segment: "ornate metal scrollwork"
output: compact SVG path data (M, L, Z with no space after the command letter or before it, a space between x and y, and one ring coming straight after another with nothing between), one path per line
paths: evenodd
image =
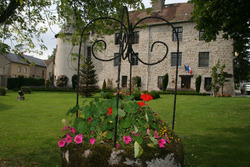
M175 92L174 103L173 116L172 129L174 129L174 125L175 115L177 87L178 69L179 44L178 35L174 28L172 24L165 19L160 17L152 16L147 17L143 18L136 22L134 26L133 27L129 20L129 15L127 7L124 7L123 9L121 21L115 18L109 17L101 17L93 20L88 23L84 28L82 32L81 37L79 49L78 64L78 74L77 97L77 104L78 106L79 92L79 77L80 59L83 36L88 27L93 23L100 20L112 20L118 23L119 23L120 27L119 40L120 38L119 50L119 54L116 56L108 59L104 59L97 56L94 51L94 47L99 43L105 44L104 45L104 50L106 50L107 45L105 41L103 40L96 40L92 45L92 54L97 60L102 61L112 61L116 59L120 60L119 61L118 65L117 90L117 95L116 97L117 101L117 105L116 106L118 111L120 80L121 64L121 60L126 60L127 58L130 64L130 94L131 92L131 88L132 66L132 56L136 56L136 57L142 64L152 66L150 65L155 65L161 63L167 56L169 50L168 46L165 42L159 41L155 41L151 46L151 50L149 51L153 52L155 44L160 44L164 46L166 49L165 55L159 60L155 62L149 63L151 62L145 62L138 56L135 53L132 47L132 42L133 34L136 28L144 21L148 19L157 19L161 20L167 24L167 25L171 26L177 38L177 58L176 71ZM116 117L115 128L114 143L114 147L116 146L117 126L118 114ZM124 17L125 13L127 16L127 27L124 23ZM78 112L77 115L78 117Z

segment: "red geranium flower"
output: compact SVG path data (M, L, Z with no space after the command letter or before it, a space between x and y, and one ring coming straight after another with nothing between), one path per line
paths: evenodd
M112 108L110 106L107 113L109 117L111 114L112 116Z
M139 106L140 105L141 108L143 106L147 104L144 103L144 101L140 101L142 102L137 102Z
M140 98L141 99L145 101L148 101L153 100L153 97L147 93L143 94L142 94Z

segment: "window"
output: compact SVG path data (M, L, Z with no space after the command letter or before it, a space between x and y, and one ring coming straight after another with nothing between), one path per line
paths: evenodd
M199 67L209 67L209 52L199 52Z
M132 55L131 62L132 60L132 65L138 65L138 60L137 56L138 58L138 53L135 53L135 55Z
M44 77L45 72L46 71L42 70L42 77Z
M20 74L21 70L21 66L18 66L17 72L18 71Z
M204 88L206 91L210 91L211 89L212 78L211 77L207 77L206 79L205 77L204 84Z
M121 44L120 43L120 37L119 39L120 33L115 33L115 45Z
M161 90L162 86L163 76L158 76L158 88L160 88Z
M199 39L200 41L203 40L205 39L203 38L202 37L204 33L204 29L203 29L199 31Z
M172 52L171 55L171 66L176 66L177 60L177 52ZM182 64L182 52L179 52L178 66L181 66Z
M179 41L183 40L182 39L182 34L183 36L182 32L183 34L183 28L181 27L177 27L173 28L175 29L177 33ZM173 39L171 40L176 41L177 41L177 37L175 33L174 34L174 29L173 31Z
M138 44L139 42L139 31L137 31L133 33L132 42L132 44Z
M27 73L27 68L25 67L24 69L24 73Z
M118 66L119 62L119 57L116 56L119 56L119 53L115 53L114 56L114 57L118 57L115 59L114 60L114 66Z

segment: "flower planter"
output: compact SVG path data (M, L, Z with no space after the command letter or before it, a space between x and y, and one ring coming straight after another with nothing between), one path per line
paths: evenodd
M106 144L98 144L94 145L86 144L70 144L62 148L61 147L62 155L62 167L86 167L109 166L116 167L131 166L135 166L142 167L146 166L151 167L167 167L165 166L181 167L183 166L184 156L184 151L183 144L180 142L175 143L173 142L168 144L165 148L157 148L153 147L143 146L144 153L138 158L134 158L134 148L114 148L110 145Z

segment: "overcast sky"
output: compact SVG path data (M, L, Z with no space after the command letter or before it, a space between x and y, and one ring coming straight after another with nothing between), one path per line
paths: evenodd
M47 33L42 35L42 39L43 39L46 46L47 46L48 50L44 51L44 54L42 55L33 55L36 57L42 59L47 59L49 55L51 55L54 48L56 48L56 42L55 33L58 33L60 31L59 27L55 25L51 27L52 31L49 29ZM166 4L177 3L187 2L189 0L165 0L165 2ZM143 2L145 6L145 8L151 7L150 0L143 0ZM26 53L27 55L31 55L32 54Z

